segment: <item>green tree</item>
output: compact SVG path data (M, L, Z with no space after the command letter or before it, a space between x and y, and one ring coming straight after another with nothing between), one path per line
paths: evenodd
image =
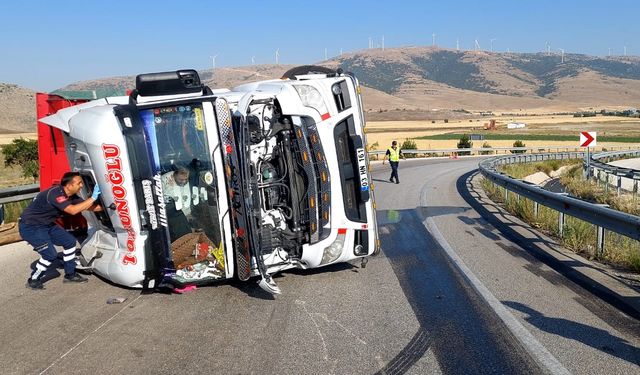
M526 145L523 141L519 140L517 140L513 143L513 147L526 147ZM527 151L523 150L513 150L510 152L515 153L523 153Z
M463 134L458 143L457 144L457 148L459 149L472 148L473 146L473 142L472 142L467 134ZM460 152L457 154L464 155L468 155L471 153L469 152Z
M14 139L11 144L5 145L2 149L5 167L11 167L18 166L22 169L24 178L33 178L34 182L36 182L39 176L39 166L37 142L38 141L20 138L18 139Z

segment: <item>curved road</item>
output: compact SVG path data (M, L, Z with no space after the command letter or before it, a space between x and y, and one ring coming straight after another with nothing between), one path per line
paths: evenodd
M184 295L142 294L138 291L118 288L94 276L84 285L63 285L59 277L47 282L47 290L38 293L24 288L28 265L37 258L24 242L0 248L0 261L4 269L0 279L5 287L0 292L0 329L3 338L0 353L4 373L145 373L314 374L535 373L626 374L638 372L640 360L640 323L605 304L536 259L526 249L529 242L546 242L546 238L520 227L528 235L514 236L511 229L522 226L515 220L502 229L489 224L499 212L490 205L478 205L477 181L472 179L478 159L414 160L401 162L399 185L388 183L386 166L374 166L379 223L383 252L362 268L361 263L331 266L320 270L285 272L276 279L284 293L274 299L260 290L254 283L229 283L200 289ZM105 304L110 297L127 297L123 304Z

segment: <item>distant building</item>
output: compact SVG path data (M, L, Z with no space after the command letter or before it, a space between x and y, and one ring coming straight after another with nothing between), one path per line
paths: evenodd
M507 124L507 129L514 129L525 128L526 126L526 124L525 123L517 122L512 122Z

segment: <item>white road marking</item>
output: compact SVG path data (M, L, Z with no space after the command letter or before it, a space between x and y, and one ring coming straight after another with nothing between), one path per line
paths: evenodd
M111 317L104 322L93 331L86 336L57 359L46 368L39 374L43 374L58 363L65 357L73 351L89 338L112 320L119 314L133 303L137 301L142 295L141 293L140 295L129 303L124 306L117 312Z

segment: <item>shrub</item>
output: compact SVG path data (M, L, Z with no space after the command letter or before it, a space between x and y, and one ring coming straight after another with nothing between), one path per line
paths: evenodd
M513 144L513 147L526 147L526 146L524 142L520 140L516 140ZM526 151L524 150L513 150L510 152L515 153L523 153Z
M492 147L488 142L484 142L482 146L482 148L492 148ZM487 155L492 154L492 151L480 151L480 154L483 155Z
M406 139L405 140L400 147L401 150L417 150L417 145L414 139ZM406 154L405 152L404 157L407 158L412 158L416 157L416 154Z

